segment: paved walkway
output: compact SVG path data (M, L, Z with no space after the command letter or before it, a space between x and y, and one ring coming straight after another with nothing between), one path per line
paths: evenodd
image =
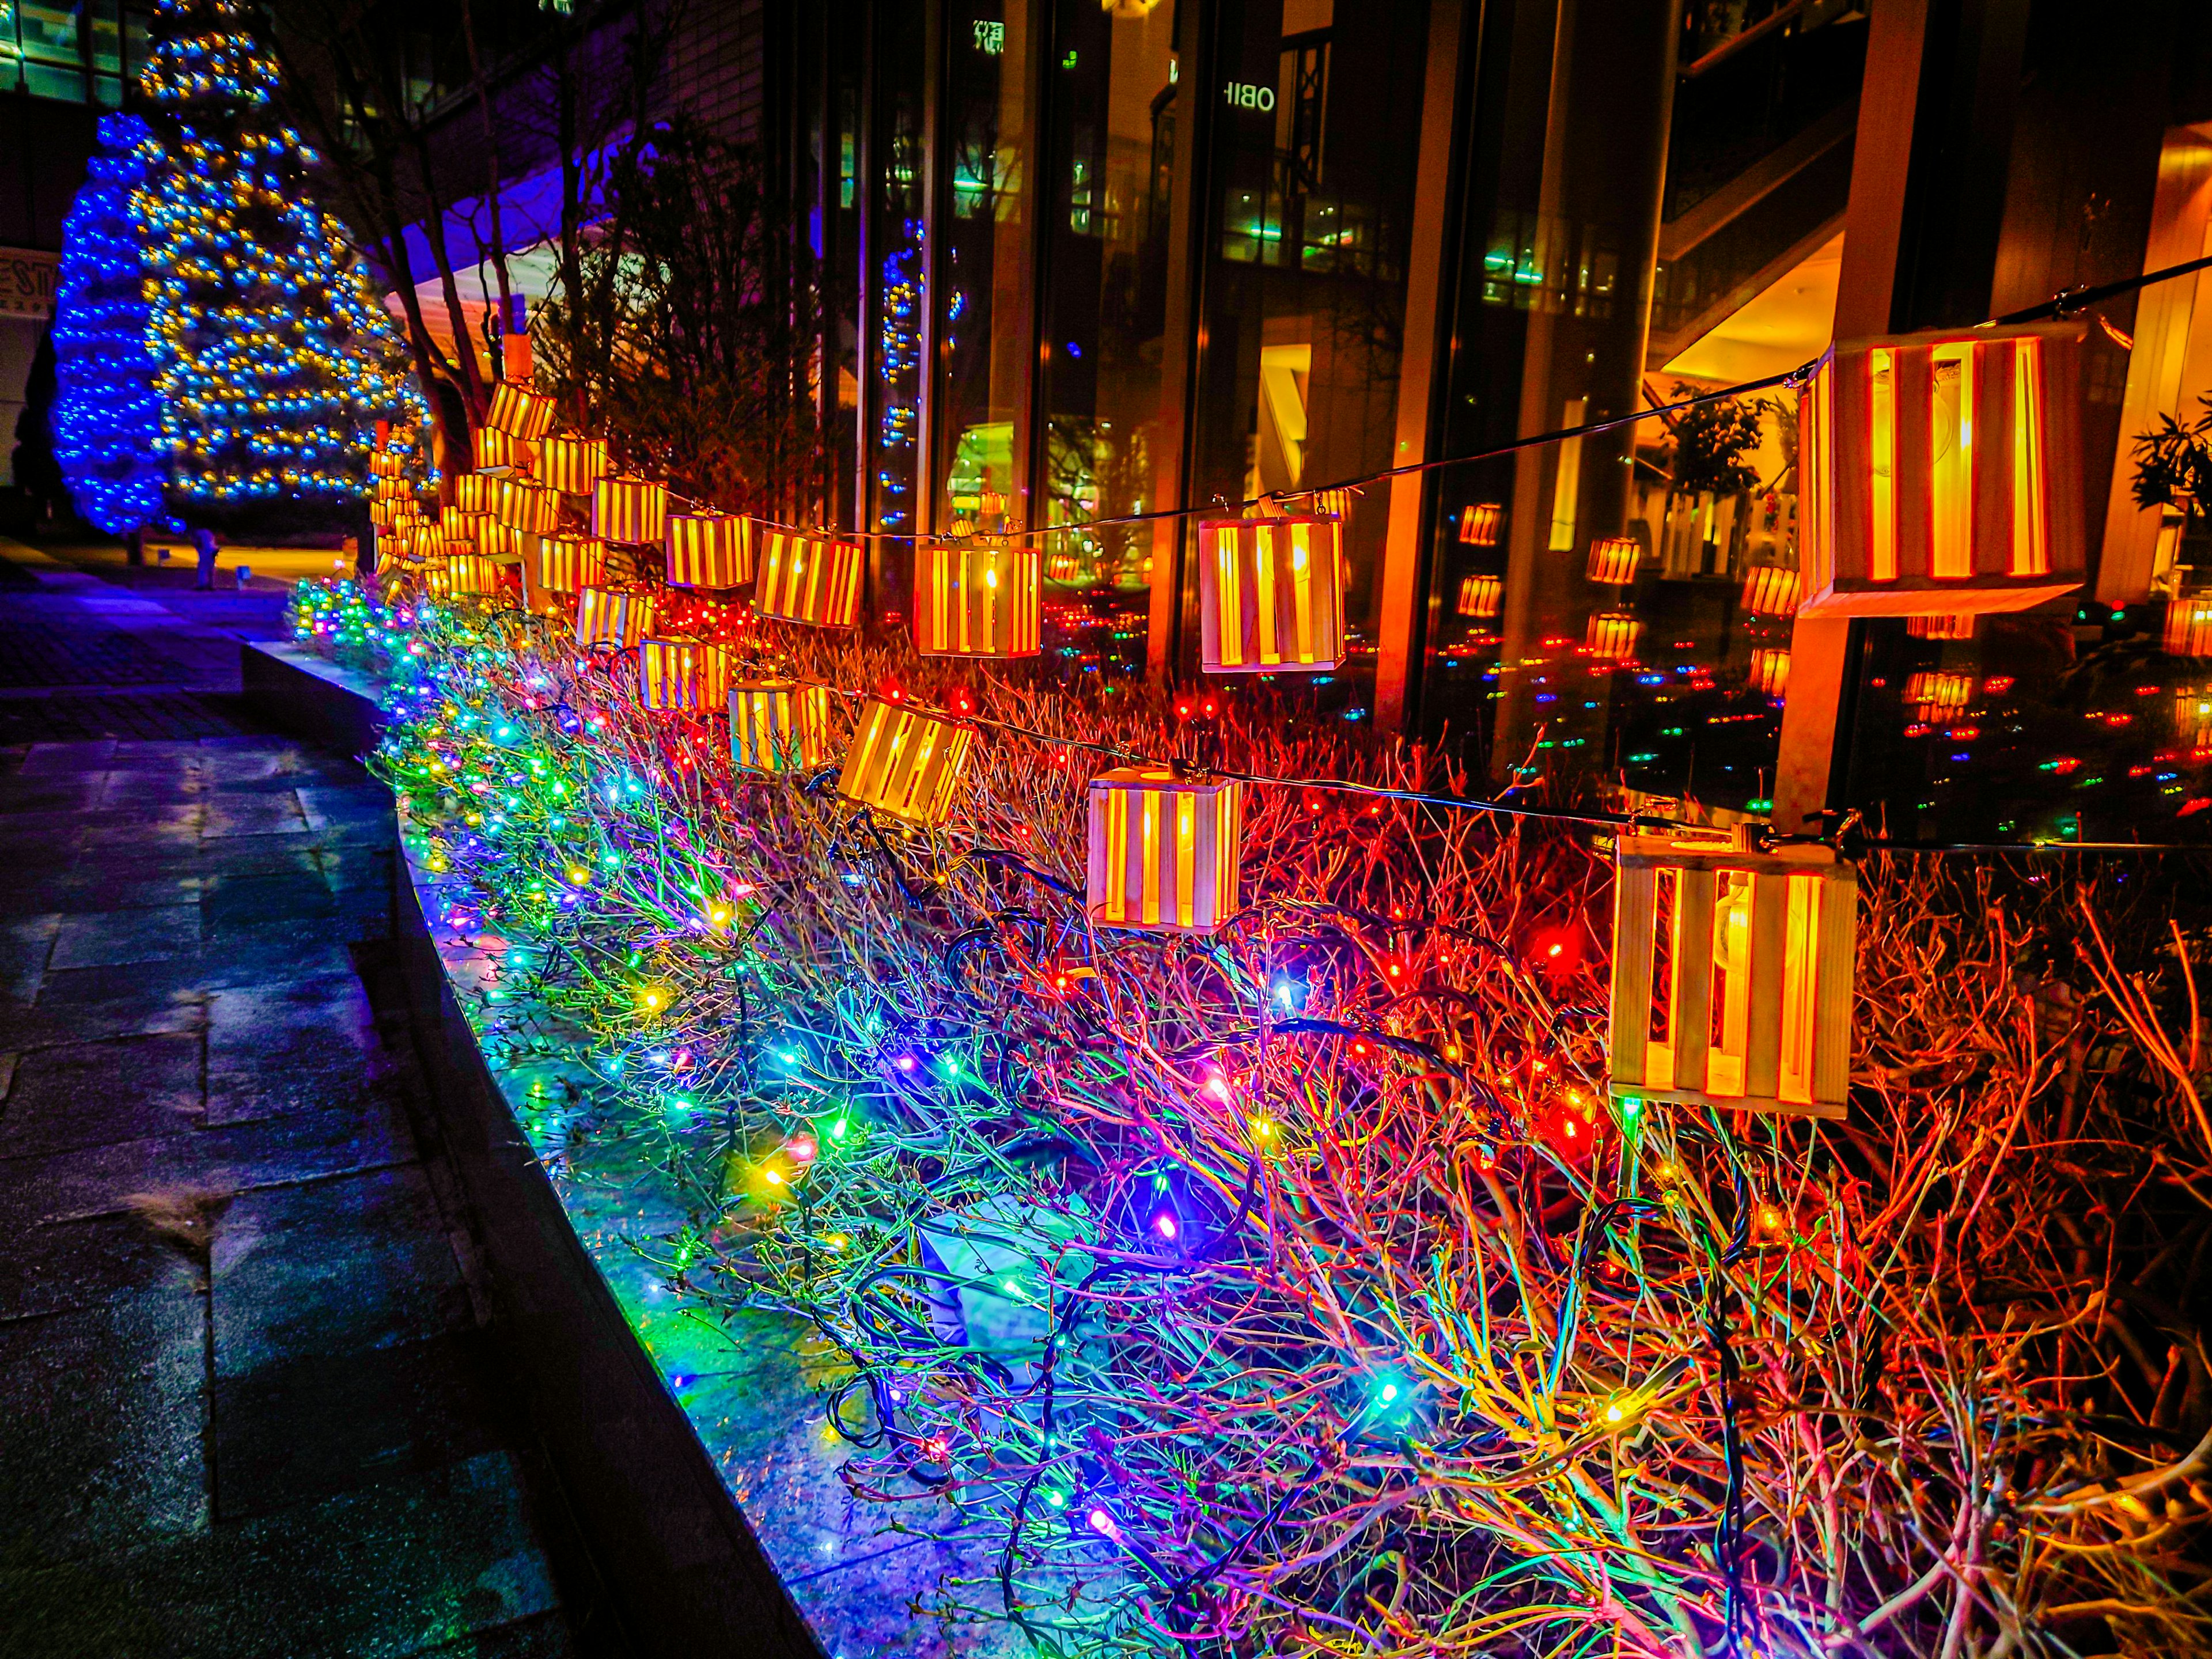
M236 632L274 632L282 593L192 596L159 579L127 590L0 541L0 1656L477 1656L516 1659L605 1651L605 1640L562 1604L552 1564L574 1560L558 1506L498 1377L475 1251L425 1103L392 974L390 800L352 761L258 728L237 702Z

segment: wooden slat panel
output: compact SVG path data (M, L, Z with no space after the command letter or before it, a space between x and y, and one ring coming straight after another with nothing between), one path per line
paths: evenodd
M1752 988L1742 1090L1747 1097L1772 1099L1778 1095L1779 1036L1782 999L1777 978L1784 970L1788 878L1778 874L1753 877L1748 974Z
M1685 871L1678 877L1675 912L1674 975L1675 989L1670 1034L1674 1059L1674 1086L1701 1090L1707 1085L1711 1042L1714 915L1718 878L1711 871Z
M1625 863L1616 871L1611 1012L1611 1057L1614 1085L1640 1085L1644 1082L1652 992L1651 981L1657 871L1649 864Z
M1815 1042L1811 1091L1815 1108L1841 1108L1847 1103L1855 994L1856 880L1847 866L1839 869L1824 883L1817 963L1818 984L1815 1008Z

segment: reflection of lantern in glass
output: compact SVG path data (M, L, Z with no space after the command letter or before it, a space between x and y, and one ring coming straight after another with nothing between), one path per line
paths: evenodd
M1786 695L1790 664L1790 653L1784 649L1760 647L1753 649L1750 655L1748 684L1771 696L1780 697Z
M604 441L568 435L546 437L540 447L536 470L544 484L566 495L590 495L599 480L612 476L615 470Z
M915 649L922 655L1011 657L1035 655L1041 650L1041 556L1034 549L997 544L927 545L918 548L913 634Z
M1798 608L1800 583L1797 571L1777 566L1757 567L1747 572L1741 603L1744 611L1752 615L1785 617L1795 615Z
M1475 619L1496 618L1500 613L1502 597L1502 579L1497 575L1479 574L1466 575L1460 586L1457 599L1457 613L1463 617Z
M2184 595L2169 601L2166 615L2163 647L2166 654L2191 658L2212 656L2212 594L2196 596Z
M2181 746L2199 758L2212 750L2212 687L2181 688L2174 694L2175 732Z
M830 541L827 538L779 530L769 532L755 595L755 609L761 617L848 629L857 625L863 557L859 544Z
M554 534L559 524L560 494L517 477L500 480L495 512L504 523L518 532L541 536Z
M1632 656L1639 642L1644 623L1632 614L1617 613L1595 613L1587 622L1586 647L1591 655L1607 659L1619 659Z
M1612 1092L1626 1111L1652 1099L1835 1118L1844 1115L1848 1092L1856 899L1856 870L1825 848L1789 847L1767 854L1751 850L1747 836L1692 832L1622 836L1616 872L1611 1034Z
M553 398L529 391L514 381L503 381L495 386L487 417L489 426L514 438L535 442L550 430L556 410Z
M734 587L753 580L757 522L746 518L710 512L694 514L671 514L666 520L666 580L671 585L718 589Z
M1950 720L1964 711L1972 696L1973 677L1964 672L1913 672L1908 678L1903 700L1917 706L1918 720L1933 725Z
M1973 639L1976 628L1976 617L1972 613L1960 614L1916 615L1906 617L1906 629L1909 637L1941 641L1961 641Z
M593 537L605 541L635 544L659 543L665 533L667 493L664 485L641 478L626 477L599 480L594 487L592 520Z
M1587 579L1595 583L1618 586L1633 583L1641 553L1640 544L1632 538L1622 537L1594 540L1589 550Z
M864 708L839 775L837 792L847 799L920 826L939 825L949 816L962 783L973 732L969 727L920 709L874 699Z
M728 652L709 642L646 638L638 643L641 706L654 711L701 711L722 709L728 702L732 668Z
M732 684L729 699L733 765L743 770L767 773L819 769L830 760L830 715L833 695L827 686L788 681L747 681Z
M1239 888L1243 789L1240 781L1181 778L1164 768L1120 768L1095 777L1089 785L1089 863L1086 896L1089 918L1096 926L1210 934L1237 915L1241 907Z
M1458 539L1463 544L1488 547L1498 544L1504 508L1498 503L1479 503L1463 507L1459 522Z
M539 588L569 593L603 585L606 578L606 548L605 543L591 538L550 537L540 539L536 545L536 580Z
M638 644L654 624L657 607L650 593L586 586L578 592L575 640L580 648L603 643L626 647Z
M480 471L530 471L536 453L534 445L488 425L478 428L471 436L471 458L475 467Z
M1805 614L1883 616L2018 611L2071 591L2083 580L2085 552L2079 457L2077 368L2081 324L1895 337L1837 344L1802 392L1800 404L1801 564L1806 574Z
M471 513L488 513L495 510L499 501L502 478L481 473L465 473L456 476L453 481L453 506L456 510Z
M1202 632L1201 667L1206 672L1327 672L1340 666L1345 656L1341 520L1328 516L1201 521L1198 537Z

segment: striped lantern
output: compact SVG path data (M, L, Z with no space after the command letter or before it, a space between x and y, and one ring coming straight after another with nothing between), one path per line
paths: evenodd
M502 522L517 532L539 536L552 535L559 526L560 493L520 478L511 477L499 481L499 489L494 510Z
M1770 696L1781 697L1786 695L1791 656L1788 650L1771 647L1758 647L1750 652L1748 684Z
M2080 462L2078 364L2084 324L2075 323L1928 333L1837 343L1800 395L1800 537L1805 615L1885 616L2020 611L2074 590L2085 578L2085 530Z
M1611 1092L1630 1115L1649 1100L1836 1119L1844 1115L1849 1086L1857 886L1855 868L1824 848L1792 847L1769 853L1751 851L1747 835L1689 830L1620 837L1617 858L1611 1011Z
M1973 613L1954 614L1945 613L1934 615L1917 615L1906 617L1906 631L1910 637L1941 641L1962 641L1972 639L1975 635L1977 618Z
M755 595L755 610L760 617L849 629L857 625L863 557L860 545L788 531L769 531Z
M495 510L499 503L502 478L480 473L465 473L454 477L453 507L459 510L474 513L488 513Z
M570 593L604 585L606 576L606 548L604 543L590 538L545 537L536 543L535 584L540 588Z
M631 476L599 480L594 486L592 516L592 535L605 541L637 544L660 543L665 532L667 493L665 485Z
M522 551L520 533L494 514L479 515L474 526L477 551L480 553L509 558L517 557Z
M373 489L374 498L380 501L399 501L413 499L413 485L402 476L393 473L374 477Z
M444 514L439 522L441 532L448 548L465 544L472 547L481 545L485 528L495 522L489 512L455 508Z
M380 480L398 478L404 474L406 457L400 452L380 447L370 453L368 463L370 475Z
M650 710L696 712L722 709L728 701L732 667L729 652L721 647L703 641L645 639L638 644L641 704Z
M2175 693L2175 721L2177 735L2182 745L2198 757L2212 750L2212 688L2183 689Z
M1500 613L1502 600L1502 580L1498 574L1470 574L1462 580L1458 592L1456 609L1462 617L1474 619L1495 619Z
M512 381L502 381L495 386L487 417L489 426L514 438L535 443L550 431L556 410L555 399L532 392Z
M1633 538L1623 537L1594 540L1589 550L1587 574L1589 582L1622 586L1633 582L1642 551L1639 544Z
M432 599L444 599L451 597L453 592L448 559L441 556L425 562L420 569L423 592Z
M446 564L449 592L455 596L468 595L487 597L496 595L506 584L509 562L479 553L450 555Z
M985 545L928 545L918 549L913 635L920 654L1009 658L1038 654L1041 649L1041 556L1035 549Z
M729 696L732 763L740 770L764 773L816 769L829 763L832 694L827 686L788 681L749 681L732 684Z
M1601 613L1591 616L1587 624L1586 647L1591 654L1604 659L1619 659L1633 656L1643 632L1643 623L1634 616L1623 613Z
M2165 619L2163 649L2167 655L2191 658L2212 657L2212 594L2180 596L2169 601Z
M848 800L923 828L941 824L951 812L961 785L974 732L969 727L921 710L874 698L864 708L839 775L837 792Z
M397 503L379 499L370 501L368 511L370 523L380 530L390 530L397 519Z
M1797 571L1777 566L1765 566L1753 568L1747 572L1740 605L1746 612L1754 615L1783 617L1794 616L1799 607L1800 581Z
M1321 517L1282 518L1201 521L1199 531L1203 671L1212 673L1331 671L1346 657L1340 520Z
M615 471L604 441L570 435L553 435L544 439L538 455L537 475L545 485L563 494L589 495L599 480L612 476Z
M1929 671L1912 673L1908 678L1904 696L1905 701L1914 705L1917 720L1932 725L1950 720L1963 712L1971 700L1974 685L1973 676L1964 672Z
M1504 508L1498 503L1479 503L1463 507L1459 522L1458 539L1463 544L1488 547L1498 544Z
M1178 776L1165 769L1133 767L1114 769L1092 779L1088 787L1089 854L1085 908L1094 926L1212 934L1238 913L1243 786L1237 781L1206 781Z
M753 580L755 564L755 540L758 527L755 520L734 515L708 513L696 514L671 514L666 517L666 579L670 585L717 589L734 587Z
M471 436L471 457L474 466L480 471L532 471L536 446L494 427L479 428Z
M580 648L605 644L627 648L639 644L656 623L657 607L651 593L586 586L577 594L575 641Z

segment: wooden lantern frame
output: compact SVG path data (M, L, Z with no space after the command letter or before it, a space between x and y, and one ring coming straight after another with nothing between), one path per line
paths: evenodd
M544 484L565 495L590 496L599 480L614 476L616 470L604 440L567 434L551 434L542 440L537 459L537 471Z
M919 828L939 828L949 817L962 789L975 732L971 726L935 712L876 697L864 707L840 772L836 789L843 799Z
M514 380L502 380L495 386L486 419L487 425L512 437L533 443L545 436L550 429L556 410L555 398L532 392Z
M1198 532L1201 624L1201 669L1206 673L1330 672L1340 667L1346 657L1341 520L1334 516L1301 515L1200 521Z
M858 626L861 576L866 560L860 544L798 532L771 529L767 536L754 598L755 611L763 617L824 627L851 629Z
M835 697L827 685L785 679L735 681L729 689L732 765L739 770L763 774L816 770L831 763L830 716Z
M671 586L717 589L737 587L754 580L757 522L742 516L709 512L668 515L665 521L665 577Z
M575 642L580 649L603 645L628 648L637 646L652 630L657 621L657 605L652 594L641 591L586 586L577 592L575 614Z
M702 641L646 637L637 643L641 706L655 712L702 712L723 710L728 704L732 672L732 653L723 647Z
M918 654L1006 659L1037 655L1042 650L1042 556L1036 548L995 544L940 544L921 545L916 551L913 638Z
M620 476L597 481L592 492L591 521L592 537L602 541L632 545L660 544L666 533L668 496L665 484L633 476Z
M1239 914L1243 787L1240 781L1181 776L1165 768L1127 767L1098 775L1089 782L1086 912L1093 927L1212 935Z

